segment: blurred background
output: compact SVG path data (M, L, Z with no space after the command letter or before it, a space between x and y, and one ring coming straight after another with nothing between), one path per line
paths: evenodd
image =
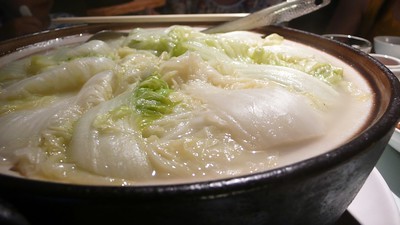
M71 0L67 1L63 0L0 0L0 41L22 35L59 27L61 25L51 24L51 18L60 17L85 16L106 16L148 14L180 14L213 13L250 13L281 2L283 0L133 0ZM328 6L320 10L291 21L284 25L290 27L307 31L318 34L331 33L340 33L363 37L371 40L376 35L400 35L400 0L332 0Z

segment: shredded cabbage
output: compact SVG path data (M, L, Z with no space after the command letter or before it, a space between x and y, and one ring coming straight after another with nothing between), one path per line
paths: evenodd
M166 114L172 113L172 110L175 103L170 100L169 96L172 91L168 86L168 84L157 75L153 75L148 77L138 85L134 91L133 96L131 103L135 109L140 118L138 122L139 122L139 127L145 127L149 125L152 121L160 118Z

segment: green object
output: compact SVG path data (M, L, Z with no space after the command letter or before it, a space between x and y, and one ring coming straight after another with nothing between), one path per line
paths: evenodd
M171 113L173 110L173 108L176 104L169 99L169 95L173 90L169 88L168 84L163 80L156 74L146 78L146 79L142 81L134 91L132 103L134 107L136 112L139 116L138 119L139 127L143 128L149 125L153 121L160 118L164 115Z

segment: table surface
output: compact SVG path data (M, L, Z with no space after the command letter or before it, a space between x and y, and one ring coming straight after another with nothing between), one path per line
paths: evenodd
M400 152L399 152L394 149L389 145L385 148L385 149L383 153L376 166L376 167L382 176L385 180L392 192L400 198Z

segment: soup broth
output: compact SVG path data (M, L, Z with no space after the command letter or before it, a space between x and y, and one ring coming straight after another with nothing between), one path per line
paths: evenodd
M182 26L174 26L166 28L138 29L131 30L129 36L107 42L96 40L84 43L81 36L76 43L47 42L47 52L39 52L39 46L34 46L3 57L0 72L1 91L0 130L0 154L3 173L35 179L84 184L131 185L162 184L225 178L259 172L283 166L325 153L350 140L364 125L369 116L373 103L373 94L367 82L350 66L336 58L316 49L287 40L275 33L266 37L256 33L240 31L221 34L204 34L193 28Z

